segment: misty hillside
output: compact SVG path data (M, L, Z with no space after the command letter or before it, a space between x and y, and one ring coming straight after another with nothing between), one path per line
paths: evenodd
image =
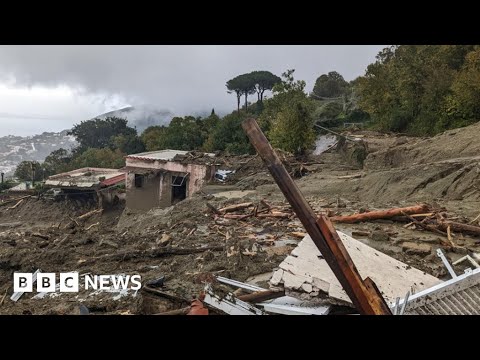
M9 136L0 137L0 172L4 172L7 177L12 176L16 167L20 162L25 160L42 162L51 152L60 148L70 149L76 146L76 142L74 137L67 135L67 129L59 133L49 132L45 132L41 134L27 137L9 135Z
M117 117L127 119L130 126L136 128L139 133L143 132L147 127L154 125L167 125L174 116L175 115L168 110L164 109L159 109L150 105L141 105L143 106L127 107L109 112L93 117L96 118L104 119L108 117Z
M18 164L23 161L34 161L43 162L51 152L60 148L70 149L78 145L73 137L67 135L68 129L58 133L47 132L37 135L24 137L11 135L0 137L0 172L4 172L8 178L12 176L15 169ZM140 133L148 127L154 125L167 125L174 115L170 111L149 106L143 105L144 106L128 107L116 110L95 116L94 118L118 117L127 119L130 127L136 127L137 131Z

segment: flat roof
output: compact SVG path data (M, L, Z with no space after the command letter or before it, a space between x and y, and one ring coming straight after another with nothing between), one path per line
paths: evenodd
M99 186L110 186L125 180L125 171L123 170L103 168L80 168L72 171L51 176L48 179L44 184L48 186L60 187L87 188Z
M175 150L168 149L164 150L154 151L140 153L128 155L127 158L144 159L151 160L155 160L172 161L176 155L185 155L189 153L189 151ZM216 155L212 153L206 153L204 154L213 157Z

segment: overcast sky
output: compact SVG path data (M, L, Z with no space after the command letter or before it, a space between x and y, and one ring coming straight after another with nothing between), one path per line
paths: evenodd
M307 91L311 91L317 76L330 71L338 71L347 81L364 74L367 65L375 60L375 56L385 45L370 45L260 46L95 46L0 46L0 135L29 135L47 131L59 131L69 128L74 124L108 111L131 105L149 104L179 115L209 111L214 108L219 112L230 112L237 106L235 97L226 93L225 83L234 76L255 70L267 70L279 75L287 69L296 69L294 78L305 80L307 84Z

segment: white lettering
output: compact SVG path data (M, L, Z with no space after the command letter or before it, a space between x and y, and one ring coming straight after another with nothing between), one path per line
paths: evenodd
M90 287L94 290L97 290L98 288L98 276L96 275L93 276L93 280L92 277L89 275L85 275L85 289L88 290L90 285Z
M113 276L112 274L111 281L112 279L113 288L118 290L119 289L127 289L130 277L129 275L125 276Z
M14 273L14 292L32 292L33 290L33 274L31 273Z
M132 275L130 279L132 283L136 284L130 288L133 290L139 290L141 287L141 276L139 275Z
M37 276L37 292L55 292L55 273L38 273Z
M103 290L109 290L110 288L110 286L109 285L111 276L109 275L100 275L99 277L100 285L100 289Z
M60 292L78 292L79 288L79 274L76 272L72 272L70 273L60 273Z

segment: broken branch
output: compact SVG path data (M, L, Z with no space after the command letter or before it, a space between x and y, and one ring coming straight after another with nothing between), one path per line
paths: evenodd
M19 204L23 202L24 199L22 199L18 201L14 206L7 208L7 210L15 209Z
M273 213L262 214L258 214L257 217L262 218L267 217L282 218L286 218L290 217L290 214L286 213L277 212L273 212Z
M232 205L220 209L218 210L222 213L233 212L235 211L244 209L253 206L253 203L251 202L247 202L249 203L244 203Z
M93 224L92 224L85 229L86 230L88 230L95 226L97 226L101 223L98 222Z
M439 234L444 236L448 235L446 233L440 230L436 227L433 225L426 224L417 220L411 216L404 213L403 215L407 217L411 222L420 227L429 231L431 231Z
M93 215L98 213L102 213L103 211L103 209L98 209L91 211L84 214L78 217L79 220L82 220L87 218Z
M242 220L253 216L253 214L240 215L238 214L226 214L225 213L224 218L229 219Z

